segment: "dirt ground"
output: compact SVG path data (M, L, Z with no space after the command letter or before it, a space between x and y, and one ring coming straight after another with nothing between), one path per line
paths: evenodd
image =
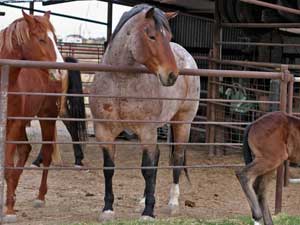
M72 224L80 222L96 222L103 205L104 183L102 171L50 171L48 182L48 193L45 207L39 209L33 208L33 201L37 195L42 171L24 171L17 192L17 201L16 205L18 220L16 224L25 225L49 225ZM250 210L232 169L189 169L192 185L190 185L183 175L181 181L181 196L180 200L181 210L177 217L206 218L220 218L233 217L241 215L250 215ZM140 171L132 170L121 171L117 170L114 177L115 208L116 216L122 219L139 218L138 202L143 193L144 182ZM169 216L166 209L171 181L171 170L159 170L158 175L156 194L157 202L155 212L158 218L165 218ZM220 158L208 159L207 154L199 147L193 147L188 150L188 164L212 164L223 163L227 164L242 163L242 157L238 154L233 154ZM300 203L299 185L291 184L284 189L283 204L283 212L292 215L300 215ZM137 146L118 146L116 166L139 166L141 162L141 152ZM85 155L85 164L92 167L102 166L102 155L98 146L91 145L86 148ZM61 148L64 165L73 165L74 158L71 146L64 144ZM168 165L168 147L161 147L160 166ZM30 140L39 140L39 133L37 129L29 128ZM274 213L274 186L275 182L273 178L272 189L270 193L270 206ZM69 137L61 127L59 133L59 140L69 140ZM27 165L28 166L36 154L39 146L35 146ZM196 205L192 208L184 205L185 200L193 201ZM300 177L300 169L292 169L292 176Z

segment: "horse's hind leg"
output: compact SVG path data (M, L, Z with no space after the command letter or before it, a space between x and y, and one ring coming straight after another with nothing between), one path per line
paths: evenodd
M255 191L258 197L259 204L262 211L264 222L265 225L273 225L273 223L270 211L269 210L267 198L267 188L271 178L272 174L272 172L270 172L257 178L255 183L254 186Z
M179 209L179 198L180 194L179 185L179 180L182 169L180 168L174 168L173 171L173 183L170 190L170 194L168 206L171 214L177 213ZM189 138L191 124L173 124L171 127L174 139L174 143L184 143L188 142ZM173 166L185 166L186 160L185 156L186 158L185 151L186 151L185 146L181 145L176 145L172 146L172 151L171 160L173 164ZM185 169L186 174L188 177L187 173L187 170Z
M145 182L145 188L144 192L145 200L145 207L142 213L142 219L148 220L154 218L155 195L156 180L157 170L156 168L152 169L142 169L142 174L144 178ZM159 150L157 146L153 144L154 145L143 145L142 163L142 167L156 167L158 166L159 158ZM155 127L152 131L150 127L150 129L144 129L143 132L139 133L139 136L141 140L142 144L145 143L155 143L157 139L157 132Z
M248 164L242 171L236 173L238 179L246 196L250 206L252 212L252 216L254 220L257 224L261 220L263 216L258 199L258 197L253 187L254 183L258 177L272 171L280 165L280 162L273 162L275 161L270 162L265 159L261 159L259 160L255 159L252 163Z
M74 155L75 159L75 166L78 167L82 167L83 165L82 160L84 159L84 155L82 150L82 146L79 144L73 144ZM71 123L73 122L71 121L63 121L67 129L71 136L73 142L74 141L80 141L79 136L78 138L78 133L72 129Z
M42 134L42 140L45 141L54 141L55 139L55 129L56 129L55 125L56 121L40 121L41 128ZM43 172L40 186L39 190L39 194L37 199L35 202L34 206L36 207L40 207L44 205L45 203L45 196L47 192L47 182L48 170L43 170ZM53 144L43 144L41 149L43 161L43 166L45 167L49 167L51 163L52 157L53 148Z

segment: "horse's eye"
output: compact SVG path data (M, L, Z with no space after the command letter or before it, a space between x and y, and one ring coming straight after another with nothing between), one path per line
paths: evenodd
M39 39L39 42L42 43L46 43L46 40L44 39Z
M156 39L155 36L149 36L149 38L153 41L157 40Z

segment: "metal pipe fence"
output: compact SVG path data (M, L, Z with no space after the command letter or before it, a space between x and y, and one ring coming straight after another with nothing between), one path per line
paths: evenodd
M48 93L14 92L8 91L8 85L9 69L12 67L20 67L44 69L65 69L95 71L135 73L145 73L150 72L145 68L120 67L116 68L111 66L82 63L77 64L71 63L62 63L42 62L14 60L0 60L1 72L1 76L0 121L1 119L0 128L0 176L3 178L4 169L19 169L32 170L32 168L26 167L10 167L5 168L4 162L5 152L5 144L91 144L95 145L102 144L127 145L164 145L209 146L231 146L240 147L242 143L226 142L187 143L180 143L158 142L154 143L124 142L117 141L111 142L85 141L74 142L70 141L17 141L6 141L6 120L48 120L71 121L81 121L113 123L139 123L180 124L207 125L240 127L245 126L250 122L220 121L170 121L126 120L110 120L87 118L88 119L39 117L19 117L7 115L7 95L33 95L68 96L88 96L106 98L126 98L150 100L175 100L200 101L211 103L242 103L271 104L280 105L280 110L285 111L287 95L288 84L294 80L293 76L285 67L281 71L275 72L246 71L230 70L194 69L181 69L179 74L184 75L214 77L224 77L247 78L268 79L277 80L281 83L280 88L281 98L277 101L272 101L266 100L262 101L250 100L236 100L212 98L213 99L183 98L144 98L133 96L109 96L85 94L66 94ZM177 167L171 166L164 166L144 168L145 167L125 167L121 166L112 168L102 167L85 167L81 170L121 169L119 170L147 169L151 169L155 168L162 169L171 169ZM200 164L178 167L179 168L237 168L243 166L239 164L218 164L210 165ZM53 167L49 168L38 168L41 170L73 170L73 168L63 167ZM0 188L0 201L4 199L4 183L2 182ZM280 191L276 197L279 199L282 193ZM283 179L280 176L278 180Z

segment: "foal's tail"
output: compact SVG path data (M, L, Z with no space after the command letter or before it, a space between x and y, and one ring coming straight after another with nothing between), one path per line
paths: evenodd
M175 161L174 162L175 158L175 145L171 145L170 160L170 165L173 166ZM170 125L169 138L168 142L173 143L174 141L174 135L172 125ZM191 182L189 175L188 170L187 168L186 168L184 168L184 172L187 179L190 184ZM183 166L186 166L186 149L184 149L183 164Z
M67 96L67 112L69 117L74 118L78 118L85 119L86 117L84 98L83 96L77 97L71 96ZM68 89L67 93L70 94L83 94L81 75L80 71L68 70ZM79 140L77 141L85 141L87 137L86 122L84 121L70 121L69 126L70 124L70 131L73 133L78 134L75 136L78 136ZM65 62L77 63L76 59L72 57L65 57Z
M244 133L243 144L243 152L244 160L246 165L250 164L253 160L253 157L251 149L249 145L248 139L249 133L251 126L251 124L247 126Z

